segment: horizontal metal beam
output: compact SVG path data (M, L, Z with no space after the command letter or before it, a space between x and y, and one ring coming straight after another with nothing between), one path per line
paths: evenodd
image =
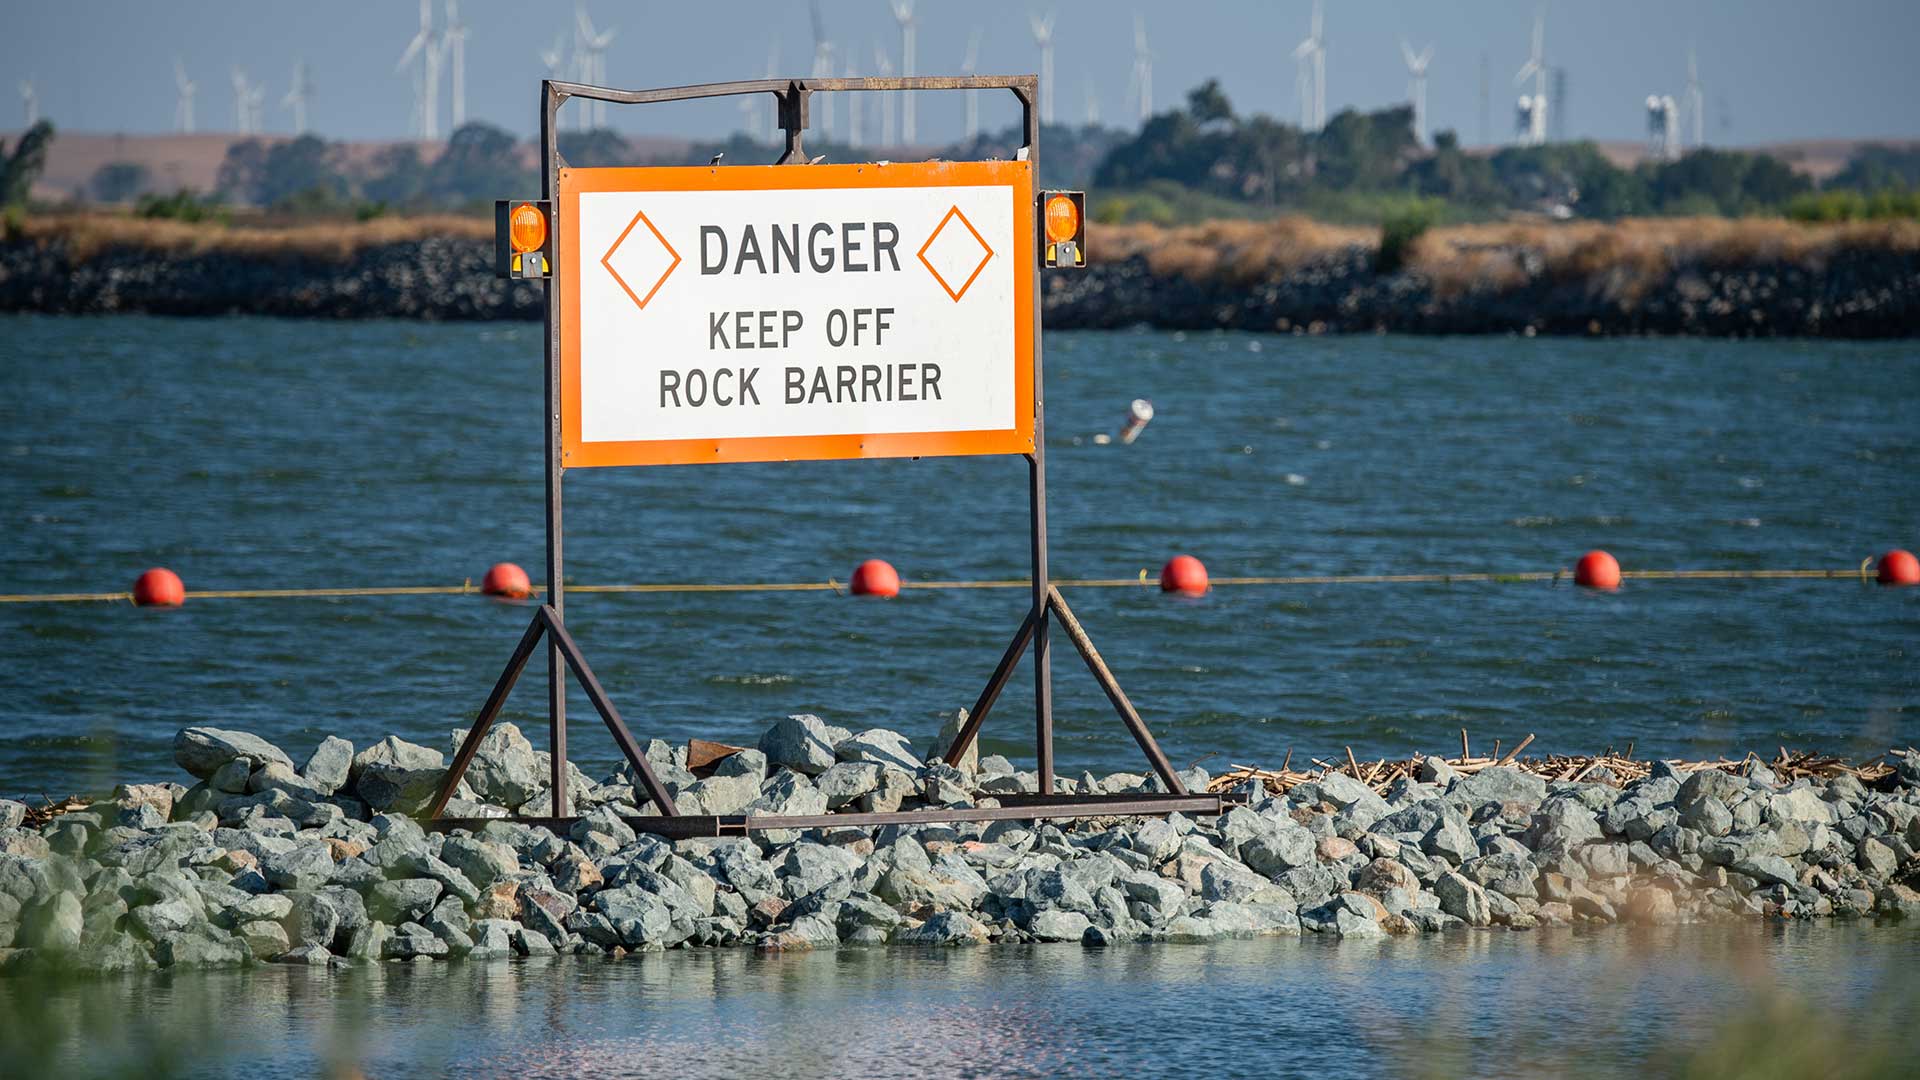
M738 835L775 830L932 824L1006 820L1035 820L1083 817L1161 816L1177 812L1192 815L1219 815L1234 801L1217 794L1197 795L1022 795L995 796L1013 802L993 807L961 807L874 813L830 813L811 815L720 815L632 816L621 819L633 829L672 839ZM511 817L507 818L442 818L421 824L437 831L476 830L495 820L542 826L564 835L579 817Z
M562 98L573 97L622 104L644 104L761 93L784 94L793 89L822 92L861 91L921 91L980 89L1004 89L1031 94L1037 92L1038 77L1030 75L921 76L886 78L801 78L744 80L640 90L625 90L559 81L550 81L551 89Z

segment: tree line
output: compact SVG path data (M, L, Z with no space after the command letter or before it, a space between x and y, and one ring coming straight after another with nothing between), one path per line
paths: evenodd
M1631 216L1784 214L1807 220L1920 216L1920 148L1867 145L1822 186L1767 153L1702 148L1676 159L1619 167L1590 140L1468 153L1451 130L1438 132L1429 148L1418 143L1409 106L1337 113L1318 131L1307 131L1264 114L1239 114L1215 80L1208 80L1133 134L1091 126L1049 126L1042 132L1042 185L1094 189L1099 220L1160 222L1297 213L1330 220L1377 222L1413 214L1434 221L1487 219L1519 212L1596 219ZM133 203L149 217L205 216L231 206L254 207L292 216L371 216L387 212L480 211L496 198L538 191L537 148L498 127L480 121L463 125L439 148L398 142L366 154L316 136L235 142L226 152L213 192L158 193L145 167L135 162L108 162L93 175L88 192L98 202ZM574 166L703 164L718 154L731 163L771 162L780 149L742 135L649 153L610 129L561 133L561 154ZM20 203L43 162L53 129L44 122L0 159L0 197ZM937 150L934 157L953 160L1013 157L1020 138L1011 128ZM806 149L831 161L865 160L875 152L810 138Z

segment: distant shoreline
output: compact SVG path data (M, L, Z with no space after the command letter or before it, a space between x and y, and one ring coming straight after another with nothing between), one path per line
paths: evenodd
M1543 334L1572 336L1655 335L1731 337L1902 338L1920 335L1920 222L1812 226L1774 220L1650 219L1605 223L1480 225L1435 229L1410 239L1392 271L1382 272L1377 230L1286 219L1269 222L1223 221L1173 229L1139 225L1096 227L1090 237L1090 270L1045 277L1049 328L1233 329L1277 333ZM206 316L236 314L347 319L528 320L541 316L538 286L493 278L488 223L452 217L309 225L286 229L207 226L78 214L28 225L0 242L0 312Z

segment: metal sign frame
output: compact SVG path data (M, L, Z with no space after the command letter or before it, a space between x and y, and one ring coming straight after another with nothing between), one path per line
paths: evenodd
M658 813L626 819L637 829L671 837L712 836L761 830L952 821L1182 813L1219 814L1228 800L1219 794L1189 794L1061 595L1049 582L1046 513L1044 397L1041 338L1042 306L1039 274L1032 274L1024 303L1032 321L1032 446L1028 453L1032 605L943 760L956 763L969 749L1025 651L1032 650L1035 682L1035 733L1039 794L998 797L999 806L874 813L840 813L801 817L765 815L681 815L564 625L562 485L568 449L563 439L562 409L569 391L557 311L577 285L562 273L577 226L565 212L561 172L568 167L558 151L557 110L570 98L635 105L765 93L775 97L786 144L777 165L806 166L803 138L812 93L972 90L1008 90L1021 103L1024 143L1016 157L1037 171L1040 128L1036 75L939 77L752 80L644 90L621 90L543 79L540 92L541 196L558 219L548 228L556 259L544 294L546 574L548 596L535 612L423 816L435 828L477 827L486 820L441 817L506 699L542 639L546 639L551 817L518 819L552 825L570 821L567 791L566 673L575 675ZM1050 626L1058 620L1166 789L1162 794L1108 796L1055 793ZM1035 258L1038 231L1023 246L1026 258Z

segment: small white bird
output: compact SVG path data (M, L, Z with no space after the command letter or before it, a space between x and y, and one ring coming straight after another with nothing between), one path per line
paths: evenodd
M719 164L725 156L725 152L717 153L710 159L709 164L711 166Z

